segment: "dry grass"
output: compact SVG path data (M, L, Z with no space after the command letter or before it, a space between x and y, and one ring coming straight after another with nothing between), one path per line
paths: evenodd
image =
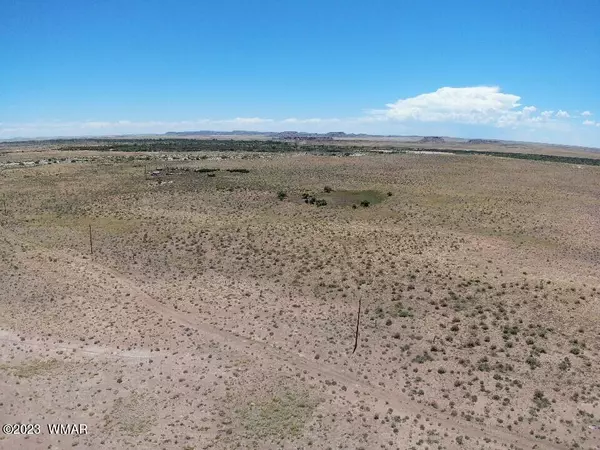
M0 364L0 370L19 378L28 378L43 375L56 369L62 366L61 362L55 359L51 359L47 360L32 360L18 364Z
M257 403L251 402L244 407L236 411L240 425L249 438L298 438L303 432L304 426L310 419L316 406L316 402L310 398L307 392L297 391L285 391L280 394L265 398L258 399Z
M11 409L12 414L52 409L55 416L72 402L81 404L78 417L105 425L104 431L86 441L89 446L133 447L198 448L281 448L507 448L595 448L599 433L590 429L600 414L599 353L600 284L598 279L600 212L597 167L483 157L417 154L347 157L230 153L226 159L175 160L111 160L10 169L2 173L9 214L3 215L0 245L0 281L5 288L0 305L1 328L26 339L3 344L2 370L11 373L11 356L34 366L49 357L82 363L81 369L61 376L65 380L94 380L62 400L45 398L35 376L22 388L39 394L28 410ZM364 302L359 349L352 355L358 298ZM256 389L283 375L294 380L289 389ZM161 183L143 175L143 165L167 167ZM301 195L307 191L328 202L322 208L304 202ZM88 225L94 230L94 256L89 258ZM220 169L211 176L193 169ZM369 207L351 207L367 199Z

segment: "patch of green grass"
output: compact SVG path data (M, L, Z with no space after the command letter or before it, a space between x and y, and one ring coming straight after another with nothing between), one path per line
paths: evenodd
M600 159L593 158L575 157L541 154L518 153L514 152L505 152L483 151L470 150L448 149L418 149L422 152L427 152L446 153L458 155L479 155L506 158L522 159L536 161L558 162L562 163L584 165L592 165L596 166L600 165Z
M406 309L402 304L398 303L395 303L391 311L391 315L395 317L407 318L411 318L414 317L414 313L411 308Z
M386 194L376 190L336 190L328 193L324 193L323 195L330 204L343 206L347 206L353 204L359 204L362 202L369 202L369 205L375 205L387 198Z
M281 394L257 403L249 404L236 412L243 428L251 435L259 438L274 437L296 437L300 435L304 426L310 418L318 403L305 392L296 392L286 391Z
M124 234L137 228L139 224L136 220L128 220L121 218L106 216L93 218L68 214L55 215L53 214L39 214L31 217L29 223L32 226L45 227L62 227L72 229L78 229L87 236L90 223L93 232L100 230L110 234L117 235Z
M29 378L46 373L46 372L51 371L61 366L61 363L55 359L51 359L47 360L35 360L14 365L0 364L0 370L8 372L20 378Z
M151 413L152 400L143 395L135 392L128 397L120 397L115 400L111 413L104 417L105 426L108 430L117 427L125 433L131 436L137 436L147 434L155 424L156 420L154 414Z

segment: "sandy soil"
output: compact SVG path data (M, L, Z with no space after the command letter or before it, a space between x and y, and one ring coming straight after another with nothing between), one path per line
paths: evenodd
M1 422L42 424L40 435L0 437L0 449L68 448L283 449L454 449L597 449L600 445L600 383L599 274L600 188L597 167L485 157L420 154L331 157L308 155L215 154L206 159L165 161L157 154L149 163L141 153L129 160L82 152L80 163L6 167L0 174L0 252L0 416ZM89 433L80 435L50 435L47 423L86 423ZM353 354L358 301L362 304L359 346ZM303 200L306 192L328 203L320 208ZM166 168L158 178L143 172L147 166Z

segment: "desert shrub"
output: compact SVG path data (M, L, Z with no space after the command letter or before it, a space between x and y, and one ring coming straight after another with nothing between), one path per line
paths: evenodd
M304 193L303 195L302 193L302 199L303 197L305 203L310 204L314 204L318 207L326 206L327 204L326 200L322 199L318 199L313 195L308 193Z
M532 370L536 368L537 367L541 366L541 364L539 360L533 356L531 355L526 359L526 363L529 365Z
M417 363L422 364L428 361L433 361L433 359L429 354L428 352L424 352L424 354L422 355L417 355L412 361Z
M361 206L364 207L368 207L370 206L370 202L367 200L362 200L360 203Z
M327 193L333 192L332 191L333 189L329 186L325 186L324 188L324 192Z
M283 200L287 197L287 193L283 191L279 191L277 194L277 196L279 200Z
M479 360L477 367L478 370L485 372L489 372L491 369L491 368L488 361L487 362L487 358L483 358Z
M315 204L316 200L316 199L313 195L306 193L304 195L303 193L303 198L306 204Z
M565 371L569 370L571 366L570 360L566 357L559 363L558 367L560 370Z
M534 394L533 401L535 404L539 409L544 408L550 406L550 401L545 397L543 392L540 390L536 390Z

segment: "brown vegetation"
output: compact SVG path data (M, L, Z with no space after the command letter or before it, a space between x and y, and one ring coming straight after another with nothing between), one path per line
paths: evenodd
M27 440L7 435L0 442L2 448L228 448L430 448L519 448L594 449L600 442L600 432L589 427L600 420L599 318L600 194L599 167L487 157L416 154L372 155L357 157L247 153L203 153L172 161L159 154L99 154L79 163L10 167L0 172L0 196L6 197L6 212L0 210L0 417L5 421L89 423L90 435L75 437L41 435ZM359 348L353 353L358 299L363 299ZM144 170L144 165L164 169L157 180ZM89 245L89 226L93 230L93 257ZM14 157L0 154L0 162Z

